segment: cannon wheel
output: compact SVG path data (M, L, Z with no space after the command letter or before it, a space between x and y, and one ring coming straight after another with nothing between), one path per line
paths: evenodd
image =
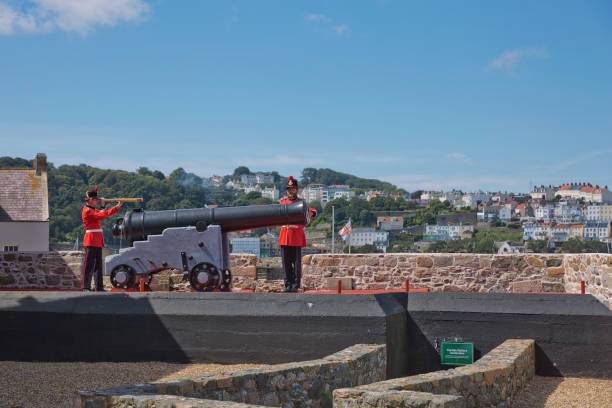
M189 275L189 280L192 288L197 291L211 291L218 288L221 281L221 275L216 267L212 263L203 262L193 267Z
M230 270L228 269L223 269L221 273L221 281L219 287L220 291L228 292L230 289L230 287L232 279L232 275Z
M132 267L125 265L119 265L112 270L110 276L110 281L113 287L124 290L128 289L134 285L136 275Z

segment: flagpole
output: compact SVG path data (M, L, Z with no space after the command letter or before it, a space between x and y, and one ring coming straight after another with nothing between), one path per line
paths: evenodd
M335 248L335 210L333 204L332 206L332 256L334 256Z
M349 220L349 224L351 227L351 231L350 229L348 239L349 243L349 254L351 254L351 243L352 227L352 223L350 217Z

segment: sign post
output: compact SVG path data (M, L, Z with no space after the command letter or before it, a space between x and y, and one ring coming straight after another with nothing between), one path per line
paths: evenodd
M473 342L457 342L444 341L440 343L441 365L451 365L458 366L472 364L474 361L474 347Z

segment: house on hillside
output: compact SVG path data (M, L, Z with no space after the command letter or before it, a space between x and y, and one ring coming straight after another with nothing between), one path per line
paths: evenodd
M0 251L8 252L39 251L49 251L49 219L46 154L37 154L33 169L27 168L0 169Z
M525 249L524 244L508 241L503 241L499 242L494 242L494 247L498 250L498 254L513 254L524 253Z

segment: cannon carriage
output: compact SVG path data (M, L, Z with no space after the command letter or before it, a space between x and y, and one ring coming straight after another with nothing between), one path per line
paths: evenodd
M148 211L136 210L130 211L122 218L117 219L112 228L114 237L123 237L128 243L129 247L121 250L118 254L107 256L105 260L105 275L109 276L113 287L121 289L135 287L142 278L148 283L154 273L167 269L178 269L183 271L192 288L198 291L229 291L232 279L229 256L229 244L227 233L237 231L293 224L308 224L310 215L307 202L301 201L293 204L279 204L218 208L206 208L158 211Z

